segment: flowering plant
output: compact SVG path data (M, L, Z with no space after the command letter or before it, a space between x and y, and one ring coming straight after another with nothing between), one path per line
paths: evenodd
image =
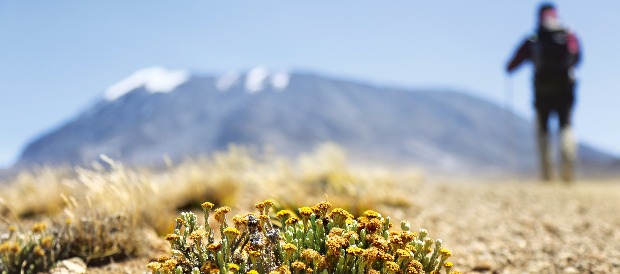
M219 228L219 241L215 237L215 231L210 227L209 218L214 204L207 202L202 204L205 221L204 225L198 225L196 215L190 212L184 212L177 220L174 232L166 236L172 248L171 257L162 257L156 262L149 263L148 267L154 273L329 273L440 273L443 267L445 273L459 273L452 270L453 264L447 260L451 255L450 251L442 247L442 241L427 238L427 230L421 229L418 233L410 231L409 223L401 222L401 231L391 231L392 224L389 217L384 218L377 212L369 210L356 219L344 209L336 208L328 212L331 207L330 202L321 202L312 207L303 207L298 209L299 216L289 210L282 210L270 217L270 212L273 202L268 200L256 205L259 214L236 215L232 219L234 226L228 224L226 214L232 210L228 207L221 207L214 210L214 216Z

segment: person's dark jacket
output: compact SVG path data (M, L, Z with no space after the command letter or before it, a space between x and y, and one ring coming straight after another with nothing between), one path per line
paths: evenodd
M572 83L575 81L572 70L574 66L579 63L581 56L579 42L575 34L568 30L563 28L555 30L549 30L541 26L536 33L524 41L519 47L517 51L507 66L507 71L511 72L522 64L526 60L533 61L535 69L534 80L535 87L540 88L551 85L556 85L562 83ZM546 44L547 39L556 39L564 43L566 48L563 50L541 50Z

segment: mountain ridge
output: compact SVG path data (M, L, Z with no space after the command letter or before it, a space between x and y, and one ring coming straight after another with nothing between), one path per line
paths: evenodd
M175 160L210 153L224 149L231 143L253 146L275 145L278 151L290 156L305 152L321 142L334 142L340 144L356 159L418 165L427 169L450 173L493 172L534 173L536 168L532 127L528 121L486 100L453 90L431 91L391 87L365 83L350 79L333 78L307 72L293 72L281 77L279 86L273 83L274 74L254 69L237 76L226 85L222 85L222 76L190 74L185 81L165 92L152 92L145 83L112 100L103 99L70 121L33 141L26 147L16 166L21 167L44 164L87 164L102 153L130 164L151 164L160 162L165 154ZM593 170L611 164L618 159L583 144L579 148L586 153L580 156L587 168ZM256 80L252 90L247 84L252 77Z

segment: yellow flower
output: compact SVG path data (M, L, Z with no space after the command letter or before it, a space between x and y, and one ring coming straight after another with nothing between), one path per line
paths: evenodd
M160 271L161 265L162 267L161 263L157 262L152 262L148 264L147 263L147 268L154 272L158 271L159 269Z
M255 206L258 210L260 214L268 214L269 209L275 204L270 200L266 200L266 201L256 204Z
M171 258L166 256L162 256L158 258L158 262L163 263Z
M446 273L452 273L451 270L453 268L454 264L451 262L448 261L444 263L444 266L446 270Z
M409 243L406 247L406 251L407 250L413 253L416 253L417 251L414 245L410 244Z
M398 249L396 252L396 254L399 258L406 259L410 258L411 256L409 252L405 250L401 249Z
M375 211L371 210L367 210L362 214L368 218L379 218L380 216L380 214Z
M394 260L394 256L390 254L383 251L379 250L377 254L377 258L378 258L384 261L392 261Z
M219 250L222 246L222 244L220 243L212 243L207 246L207 249L215 252Z
M233 217L233 222L235 226L238 230L243 230L247 227L248 221L248 216L252 214L240 215L238 214Z
M301 207L303 208L299 208L299 211L301 215L305 217L309 217L313 212L313 210L309 207Z
M257 203L255 206L258 210L260 214L263 214L265 207L265 205L262 201L261 203Z
M17 244L15 243L11 246L10 247L9 251L12 253L19 253L21 251L21 247Z
M347 245L348 243L343 237L336 235L329 235L327 238L326 245L328 249L328 254L335 255L337 258L340 254L340 252L343 246Z
M343 237L346 239L351 240L352 237L354 240L358 240L359 239L359 235L354 231L349 231L345 233L344 233Z
M41 245L46 248L51 248L52 244L52 240L53 240L52 236L48 236L50 235L43 237L41 241Z
M288 265L282 265L277 268L276 268L275 272L285 274L291 274L291 273L290 269Z
M47 227L47 224L42 222L38 223L35 223L33 226L32 231L35 233L41 233L45 231Z
M290 210L281 210L277 212L276 217L282 219L286 219L292 215Z
M323 201L312 207L313 212L318 216L324 216L332 205L331 204L331 203L324 201Z
M317 268L320 269L324 269L328 267L327 263L328 264L326 256L319 255L319 257L315 259L316 260L312 263L316 264Z
M443 259L444 257L444 260L447 258L451 257L451 253L450 250L446 249L447 248L442 248L440 251L440 252L442 256Z
M17 229L18 228L14 225L10 225L8 228L10 232L15 232Z
M199 245L202 243L202 239L206 238L208 236L208 232L201 228L199 228L191 233L189 237L190 239Z
M180 236L176 234L169 234L164 238L168 241L176 241L180 239Z
M355 246L351 246L347 248L346 251L347 254L352 254L356 256L362 255L364 251L364 249Z
M307 261L311 261L320 257L321 255L316 250L310 249L306 249L301 252L301 257L305 259Z
M329 234L330 236L334 236L338 235L339 236L343 234L344 233L344 229L336 227L332 228L329 232Z
M285 225L293 225L298 222L299 222L299 219L295 217L290 217L292 218L287 219L285 223L287 224Z
M165 271L163 272L173 272L176 267L178 263L178 262L176 259L172 258L161 264L161 269Z
M11 242L5 242L0 245L0 253L8 253L6 252L14 253L18 253L20 250L19 244L18 246L17 243Z
M217 221L221 223L223 223L225 220L225 214L231 211L231 208L227 206L223 206L225 207L221 207L215 210L215 214L214 216Z
M182 225L186 225L185 221L180 217L177 217L175 220L177 224L177 225L181 226Z
M370 248L366 249L365 249L362 255L364 259L368 262L371 262L376 260L379 254L379 250L377 248L373 247Z
M326 201L321 201L323 202L318 203L316 206L322 210L327 210L332 207L332 204Z
M340 217L344 219L353 219L354 217L354 216L344 209L340 208L336 208L332 210L332 211L329 215L330 218L335 219L337 218L335 217Z
M396 231L391 231L390 234L390 241L391 243L399 248L404 248L406 244L414 240L415 237L414 237L412 232L406 231L394 232Z
M248 274L259 274L259 272L255 270L250 270L250 271L246 273Z
M388 271L388 273L397 273L400 269L399 265L396 263L392 261L388 261L387 263L386 261L386 267Z
M287 243L282 246L283 250L288 251L297 251L297 247L294 245L290 243Z
M224 234L231 237L235 237L241 233L235 228L233 227L226 227L228 228L224 229Z
M412 274L424 274L423 266L420 262L416 260L413 260L408 264L407 269L407 273Z
M217 273L219 274L219 268L214 262L208 261L204 263L203 263L201 267L200 268L200 273L211 273L211 271L216 270L217 270Z
M372 246L384 251L388 250L389 246L389 242L386 240L381 236L374 234L376 235L370 235L370 238Z
M44 257L45 255L45 251L40 245L36 245L33 251L37 256Z
M239 265L232 263L228 263L228 265L227 265L229 270L235 272L239 271L240 269Z
M376 218L371 218L373 219L369 219L366 221L360 221L360 227L362 227L366 229L369 233L374 233L378 231L383 227L383 223L381 220Z
M207 211L211 210L214 206L214 204L209 202L205 202L201 204L201 206L203 209L203 210Z
M303 270L307 267L306 266L303 262L297 261L296 261L291 264L291 266L292 268L298 270Z
M269 216L262 214L260 216L259 214L259 218L262 222L266 222L270 220Z
M401 237L405 240L402 240L407 243L413 241L417 235L418 234L413 232L407 231L405 231L401 233Z

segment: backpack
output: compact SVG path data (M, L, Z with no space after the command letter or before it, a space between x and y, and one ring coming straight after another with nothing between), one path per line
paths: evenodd
M568 48L568 33L565 29L553 30L546 30L540 29L531 41L532 47L532 57L535 68L535 81L537 85L556 85L559 83L566 83L570 81L570 59L571 55Z

